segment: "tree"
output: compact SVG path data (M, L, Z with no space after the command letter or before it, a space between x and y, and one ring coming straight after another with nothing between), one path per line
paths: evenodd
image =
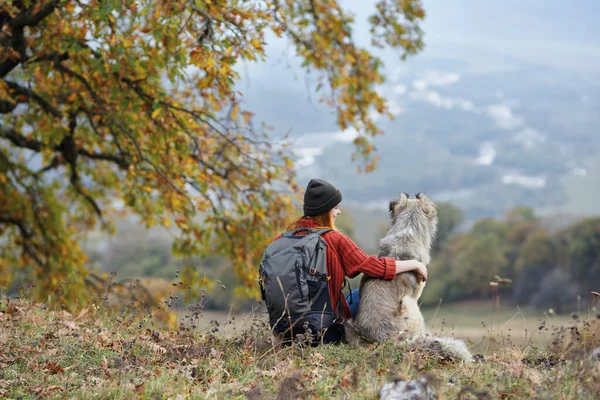
M365 172L374 169L377 158L370 138L380 133L372 113L388 114L385 100L375 89L384 80L381 61L352 40L354 18L334 0L255 1L235 0L192 1L140 0L6 0L0 4L0 254L0 275L10 281L19 269L35 283L37 298L68 302L88 299L86 257L77 241L94 226L111 232L115 211L135 212L147 226L176 224L179 235L172 249L179 254L223 254L232 260L236 271L248 288L255 288L256 271L255 260L289 213L293 196L298 192L288 148L254 127L251 112L240 109L240 93L234 89L239 76L235 68L239 60L264 60L266 31L290 40L306 69L316 71L322 101L334 108L340 129L357 129L354 157ZM420 50L423 45L419 22L425 17L420 0L379 1L369 21L374 46L398 48L403 58Z
M523 244L518 250L518 256L516 260L515 267L516 271L520 271L524 269L540 265L551 266L556 266L558 263L556 246L553 239L545 230L539 229L528 236Z
M590 291L598 291L600 287L600 218L587 218L578 222L559 234L564 259L564 268L572 280L580 285L582 291L580 294L587 297Z
M505 247L506 256L508 261L506 270L504 276L513 279L515 278L518 272L517 260L521 249L526 244L529 237L536 234L539 230L539 221L532 209L527 207L515 207L506 213L504 224L506 229L505 242Z
M528 236L524 244L518 250L517 258L514 266L515 274L515 283L513 289L513 301L519 304L527 304L541 287L542 282L558 265L556 246L552 237L550 237L546 231L541 229Z
M513 224L521 222L534 222L538 220L533 209L529 207L514 207L507 212L505 218L506 223Z
M506 224L501 221L491 218L485 218L477 221L472 228L470 234L474 236L487 235L491 235L495 236L502 241L506 240L507 228Z
M579 288L569 275L556 267L554 270L548 271L540 282L539 289L532 297L531 304L534 308L539 310L553 308L558 314L569 311L575 311L577 308L577 297L580 292Z
M463 298L474 297L482 297L489 293L489 282L492 281L495 275L502 275L507 263L501 239L493 233L477 234L472 233L463 237L461 243L462 247L453 260L452 265L452 278L458 283L461 288L461 294Z
M432 247L432 255L434 256L440 252L446 245L450 237L459 225L463 222L464 214L462 210L450 203L445 202L437 203L438 215L438 226L437 235Z

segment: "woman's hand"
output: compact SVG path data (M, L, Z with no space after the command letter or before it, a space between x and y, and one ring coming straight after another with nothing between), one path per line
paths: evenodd
M396 260L396 274L410 271L414 271L422 277L425 282L427 279L427 270L426 266L422 263L416 260L401 260L403 261Z

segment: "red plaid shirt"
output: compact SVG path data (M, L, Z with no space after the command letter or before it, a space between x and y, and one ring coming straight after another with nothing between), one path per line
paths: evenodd
M378 258L374 256L367 255L346 235L338 231L332 230L322 235L323 238L327 245L326 255L327 265L327 272L330 277L329 284L330 301L334 310L338 308L338 300L342 299L341 302L344 316L347 320L351 318L351 313L344 296L341 292L345 277L354 278L360 273L376 278L381 278L389 280L394 279L396 270L396 264L394 258L384 257ZM306 219L300 221L300 226L308 228L318 228L313 220ZM301 231L297 235L306 234L306 231ZM275 240L281 237L280 234Z

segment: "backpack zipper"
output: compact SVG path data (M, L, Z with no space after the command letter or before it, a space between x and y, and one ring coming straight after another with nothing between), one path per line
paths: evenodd
M296 278L297 282L298 290L300 294L300 300L303 301L304 301L304 294L302 290L301 282L300 277L300 270L301 268L298 262L299 261L296 261L295 266Z

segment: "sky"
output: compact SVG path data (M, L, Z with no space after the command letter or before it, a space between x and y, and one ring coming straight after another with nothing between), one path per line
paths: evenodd
M494 80L493 74L509 73L526 64L538 68L541 74L530 79L544 79L543 71L552 71L551 79L568 79L572 75L583 81L597 81L600 76L600 25L595 21L600 12L600 0L575 0L570 2L554 0L423 0L427 16L423 24L425 49L405 62L400 61L397 52L387 49L377 54L385 61L385 71L388 77L386 88L393 97L415 88L419 93L408 93L415 100L426 101L446 108L473 109L472 99L467 95L477 98L476 92L445 99L434 91L425 89L448 85L460 79L463 74L480 74ZM298 137L329 132L346 141L352 137L336 131L335 121L331 112L321 105L310 88L311 76L301 69L290 45L285 41L269 37L267 46L268 56L267 62L260 64L247 64L243 67L240 89L246 93L248 102L261 118L273 125L283 134ZM344 7L355 14L356 24L355 30L357 42L369 45L367 18L372 12L374 2L362 0L341 0ZM505 103L486 111L498 121L504 119L506 124L519 125L519 119ZM429 87L418 87L405 76L407 72L422 71L420 79L422 83L429 82ZM280 97L283 91L288 99L266 103L262 99ZM451 79L444 83L438 79ZM392 112L396 105L392 102Z
M422 27L425 32L426 49L418 57L440 56L451 57L486 58L493 54L511 59L542 63L551 66L598 72L600 65L600 26L597 22L597 18L600 13L600 1L594 0L447 0L424 0L423 4L426 12L426 17ZM374 1L366 0L341 0L341 4L355 15L355 22L356 42L367 45L369 41L367 17L372 13ZM270 40L271 55L277 58L279 52L285 45L283 41L277 42ZM391 50L382 55L387 59L393 59L394 55Z
M506 0L500 1L478 0L425 0L424 4L427 14L424 26L430 50L425 50L424 54L439 52L444 45L463 47L467 50L480 48L507 58L545 64L554 67L598 73L600 65L600 26L597 22L597 17L600 13L600 2L593 0L560 1L556 0Z
M543 0L423 0L427 16L423 24L425 49L405 62L400 61L397 52L387 49L377 54L384 60L388 76L401 75L403 70L414 68L427 68L428 64L441 61L454 62L461 66L462 72L487 74L497 72L509 72L522 63L528 63L577 75L581 78L595 80L600 77L600 25L596 21L600 11L600 0L575 0L571 1ZM305 99L295 108L320 107L307 85L311 78L300 67L289 44L284 40L268 37L268 60L264 63L244 64L240 89L249 92L259 89L264 92L276 91L283 88L292 95ZM355 29L357 42L367 45L369 41L367 18L372 11L374 2L365 0L341 0L344 7L355 14L356 24ZM274 114L279 109L275 105Z
M600 25L596 21L600 11L600 0L558 1L554 0L423 0L427 16L423 24L425 50L403 62L395 50L373 50L384 62L387 81L381 88L402 125L404 107L433 107L449 111L459 123L448 130L448 135L460 128L460 119L474 121L486 129L496 127L514 142L527 149L545 149L552 145L552 135L561 132L589 135L591 125L586 120L600 104ZM295 142L299 164L307 175L322 173L314 163L316 158L350 142L356 133L351 130L339 131L332 110L320 103L311 88L314 76L303 71L288 42L268 37L268 57L266 63L245 65L241 72L242 80L240 86L247 106L255 112L259 120L264 120L274 127L274 137L288 135ZM342 5L355 14L355 41L366 46L369 42L367 18L372 12L374 1L360 0L341 0ZM514 171L502 177L502 184L537 188L547 185L543 174L528 174ZM483 141L473 156L473 164L490 166L503 156L496 148L496 142ZM567 145L561 158L575 172L585 171ZM355 168L351 161L351 151L347 155L347 168ZM536 95L539 88L545 90L547 98ZM530 120L526 115L540 116L537 120ZM395 132L403 136L412 132ZM564 111L556 114L557 107Z

